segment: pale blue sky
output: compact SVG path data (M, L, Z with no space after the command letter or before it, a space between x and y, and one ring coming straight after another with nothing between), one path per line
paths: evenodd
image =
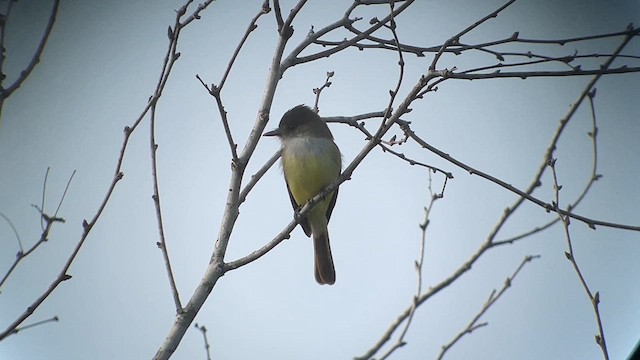
M3 329L52 282L82 233L81 220L92 217L111 180L125 126L131 124L143 108L156 83L167 44L166 29L183 1L69 1L64 1L40 64L21 88L5 102L0 127L0 211L12 219L27 247L41 235L38 215L31 205L40 202L43 175L50 166L46 209L52 212L71 172L78 170L60 213L68 222L54 226L49 242L24 261L0 292L0 323ZM195 320L207 326L214 359L349 359L363 354L410 303L416 284L413 262L418 255L423 208L428 201L427 172L375 149L343 186L329 227L338 281L332 287L317 285L313 278L311 241L299 230L259 261L223 276ZM123 169L125 176L69 273L74 277L60 286L26 323L58 315L60 322L27 330L0 343L1 359L151 359L172 324L174 309L160 251L153 208L147 119L131 138ZM601 359L601 354L593 339L597 329L591 307L565 255L566 243L558 226L521 242L489 251L464 277L419 308L403 347L392 359L436 358L440 348L465 326L494 288L499 288L526 255L539 253L543 257L527 265L501 300L484 316L489 325L466 337L446 354L448 359ZM214 102L194 77L197 73L208 83L218 83L236 44L263 1L217 1L181 34L181 55L158 109L157 143L165 228L180 294L186 303L207 265L221 219L229 176L229 150ZM426 141L464 162L522 188L527 185L539 165L557 124L590 78L529 80L447 81L417 104L406 118ZM599 171L603 176L576 212L594 218L639 226L640 103L636 101L640 75L610 76L598 83ZM443 199L433 208L428 235L423 278L425 289L448 276L475 251L516 196L458 168L410 143L395 150L454 173ZM611 359L623 359L640 337L639 234L601 227L594 231L574 220L571 227L576 256L591 287L601 294L601 310ZM313 88L322 85L326 71L335 71L332 86L323 93L320 106L322 116L347 115L383 110L398 74L395 53L350 50L341 55L288 70L278 87L268 128L274 128L285 110L301 103L314 104ZM518 30L522 37L560 38L623 30L629 22L640 23L638 2L522 1L518 3L468 37L469 42L506 37ZM276 38L273 13L261 18L229 78L223 96L237 143L243 144L255 120ZM279 169L270 169L243 206L226 257L233 261L269 241L291 220L292 212ZM433 46L501 5L502 1L422 1L398 19L401 40ZM591 159L589 111L583 106L571 123L556 152L563 204L573 199L588 179ZM35 9L17 2L7 31L7 77L13 78L40 37L50 7L42 0ZM342 16L348 2L310 1L294 24L296 30L288 52L307 34L311 25L320 28ZM526 231L554 217L528 204L502 229L500 239ZM331 128L348 164L362 147L364 138L348 126L333 124ZM200 331L188 330L174 359L205 359ZM9 226L0 221L0 273L11 264L18 249ZM264 138L260 143L246 174L253 174L279 148L276 140ZM405 94L432 60L407 55ZM462 68L493 63L493 58L447 55L440 64ZM621 40L603 40L581 52L611 52ZM547 175L536 196L552 201L552 183ZM553 48L554 55L572 54L576 44ZM640 54L637 39L625 52ZM366 22L374 13L367 9L358 13ZM442 177L434 176L434 183L439 189ZM284 14L293 2L283 1Z

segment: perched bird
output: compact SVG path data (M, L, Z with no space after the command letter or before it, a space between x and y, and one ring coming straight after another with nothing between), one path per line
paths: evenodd
M277 129L265 133L264 136L277 136L281 140L282 148L281 162L285 180L293 208L296 212L323 189L335 181L341 173L341 154L326 123L311 109L303 104L291 109L284 114ZM328 231L328 223L338 195L338 189L335 190L316 205L299 221L306 235L313 238L315 257L315 279L320 284L334 284L336 277L330 246Z

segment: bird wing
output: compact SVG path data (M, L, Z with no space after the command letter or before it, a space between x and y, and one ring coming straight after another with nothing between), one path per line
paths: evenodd
M307 236L310 237L312 233L310 225L306 217L300 220L300 224L304 231ZM295 200L289 186L288 182L285 180L287 187L288 192L292 205L293 208L296 213L300 211L300 207ZM335 197L332 201L332 203L329 208L332 209L335 204ZM328 210L328 215L329 215L331 210Z
M336 188L334 192L328 207L327 210L326 216L327 218L327 222L329 221L333 210L335 206L338 194L338 188Z
M334 192L326 212L327 221L329 221L333 210L335 206L338 194L338 188ZM309 238L312 234L310 225L306 217L300 220L300 224L303 230ZM300 207L295 200L292 193L289 188L289 184L286 182L288 192L293 209L297 212L300 210Z

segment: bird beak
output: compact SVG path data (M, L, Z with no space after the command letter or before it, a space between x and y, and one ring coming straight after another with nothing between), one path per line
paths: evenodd
M280 132L279 129L274 129L276 130L269 131L263 134L263 136L280 136Z

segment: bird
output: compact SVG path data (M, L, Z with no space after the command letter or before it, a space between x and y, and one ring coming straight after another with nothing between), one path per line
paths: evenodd
M327 125L314 110L304 105L298 105L289 110L283 115L278 127L274 130L266 132L262 136L277 136L281 142L281 165L290 200L296 214L308 201L317 195L325 188L337 180L341 172L342 162L342 156ZM315 280L320 284L334 285L336 278L335 270L330 245L328 230L328 223L336 203L338 192L337 188L317 203L299 222L305 234L313 239Z

